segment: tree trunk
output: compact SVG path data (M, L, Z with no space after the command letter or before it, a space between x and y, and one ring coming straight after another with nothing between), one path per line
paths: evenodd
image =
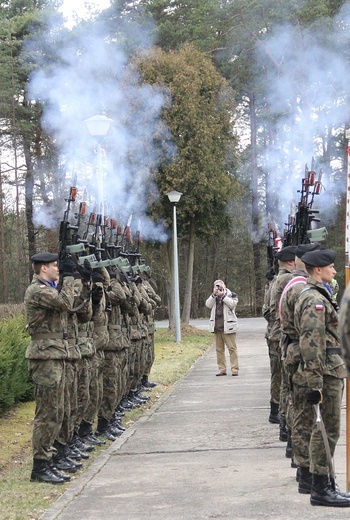
M33 205L34 183L34 171L32 159L30 151L30 145L24 141L23 145L27 171L25 177L25 210L27 227L28 241L29 254L28 265L28 269L29 281L32 275L30 259L36 252L35 235L35 229L33 219Z
M254 311L254 315L261 314L262 302L261 262L259 232L260 223L258 203L259 199L258 190L258 176L257 153L257 131L256 124L255 101L254 93L252 94L249 101L250 111L251 141L251 166L252 176L251 181L252 203L252 223L253 245L253 260L255 277L254 284L256 301Z
M0 239L1 247L1 254L0 258L2 269L1 267L2 281L1 285L2 287L1 303L7 303L8 293L8 287L7 282L8 278L7 273L6 248L5 235L5 221L3 200L3 196L2 183L3 183L2 176L2 171L1 160L0 162L0 231L1 241ZM1 154L0 158L1 159Z
M193 276L194 259L195 241L195 221L192 217L190 224L189 235L188 254L187 273L184 300L182 316L182 323L188 324L190 320L191 306L192 298Z

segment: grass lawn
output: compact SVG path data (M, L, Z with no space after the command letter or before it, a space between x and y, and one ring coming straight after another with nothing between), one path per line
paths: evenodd
M109 445L108 440L105 447L99 447L90 456L89 460L84 462L84 468L74 475L69 483L57 486L39 483L31 483L29 479L32 465L31 442L32 422L35 406L33 402L19 404L0 419L0 476L1 480L0 493L1 512L0 516L1 520L37 520L43 513L70 485L99 455ZM151 399L142 407L127 413L123 419L123 426L127 427L131 425L167 391L171 391L172 385L183 376L193 364L212 344L212 335L206 331L202 331L186 325L182 331L182 340L179 344L174 342L174 332L162 328L155 333L155 349L156 353L155 362L149 379L157 381L158 385L152 390Z

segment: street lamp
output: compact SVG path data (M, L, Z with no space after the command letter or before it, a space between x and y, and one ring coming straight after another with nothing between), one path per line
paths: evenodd
M103 115L96 115L83 121L87 129L91 136L95 137L97 144L97 157L98 161L97 166L98 190L98 205L102 215L104 215L104 195L103 190L102 167L102 149L101 142L108 132L111 124L113 121L105 116Z
M182 195L183 194L175 190L168 193L167 195L171 204L173 205L173 255L174 253L173 266L174 272L173 276L174 282L174 313L175 335L175 341L180 343L181 339L180 309L179 290L178 258L177 235L177 224L176 205L179 201Z

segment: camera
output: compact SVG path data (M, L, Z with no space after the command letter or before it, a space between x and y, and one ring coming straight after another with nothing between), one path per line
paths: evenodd
M224 288L220 285L216 285L216 286L222 293L224 290Z

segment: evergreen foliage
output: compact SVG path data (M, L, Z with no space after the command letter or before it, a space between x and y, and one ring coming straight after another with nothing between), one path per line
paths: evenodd
M25 330L25 317L20 315L4 320L0 320L0 417L17 402L29 400L33 399L33 389L28 372L27 360L25 358L25 353L30 340L28 335Z

